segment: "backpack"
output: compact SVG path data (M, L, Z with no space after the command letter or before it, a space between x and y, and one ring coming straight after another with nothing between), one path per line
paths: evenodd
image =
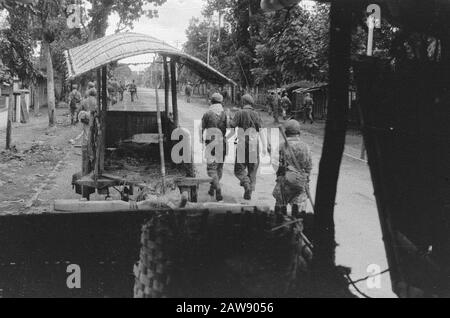
M81 101L75 94L71 99L69 104L70 106L70 108L75 109L77 108L77 104L81 102Z

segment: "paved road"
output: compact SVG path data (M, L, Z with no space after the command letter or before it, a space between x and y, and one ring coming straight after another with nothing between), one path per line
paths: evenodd
M367 268L374 263L383 271L388 267L387 263L369 169L365 163L346 156L343 161L336 205L336 215L337 239L339 246L337 253L337 264L351 268L353 280L368 276ZM80 149L74 149L72 154L68 154L65 163L65 168L56 178L54 188L44 192L40 198L44 202L48 202L55 198L76 198L68 182L73 174L80 170ZM179 96L179 105L181 126L193 130L195 120L200 120L207 107L203 100L195 100L190 104L186 103L183 96ZM275 176L273 171L268 173L260 173L253 204L274 206L274 202L271 193L275 184ZM225 200L229 202L242 202L243 191L233 173L233 163L226 165L223 179ZM155 110L155 90L139 89L139 101L130 106L127 95L124 104L115 106L118 109ZM322 141L320 136L304 134L304 140L311 145L314 161L314 168L312 178L312 191L314 195L322 146ZM369 289L365 283L358 284L361 290L372 297L394 297L391 288L389 275L383 275L380 289ZM202 176L206 176L205 165L199 165L198 169ZM160 91L161 108L163 108L164 92ZM206 184L201 190L205 194L208 189Z

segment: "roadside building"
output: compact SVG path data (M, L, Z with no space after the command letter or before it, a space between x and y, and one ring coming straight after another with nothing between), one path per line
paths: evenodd
M301 81L285 86L283 89L287 91L295 109L297 109L297 113L299 117L303 116L301 112L306 94L310 93L314 101L313 116L316 120L326 120L328 112L329 100L329 85L326 83L320 82ZM349 122L357 127L360 122L360 116L357 103L357 95L355 87L350 87L348 96Z

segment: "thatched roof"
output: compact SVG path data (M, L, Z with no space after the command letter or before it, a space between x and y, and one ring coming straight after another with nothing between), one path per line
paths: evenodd
M236 83L221 73L200 60L185 53L156 38L147 35L132 33L120 33L99 39L73 49L66 51L66 61L68 69L68 75L69 79L75 78L88 72L116 61L135 56L146 54L158 54L169 57L176 60L180 63L185 65L191 69L201 77L215 84L231 84L236 85Z

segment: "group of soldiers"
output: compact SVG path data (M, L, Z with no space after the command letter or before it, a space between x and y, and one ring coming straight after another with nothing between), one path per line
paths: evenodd
M279 121L280 115L285 120L291 117L295 116L295 110L291 101L286 91L278 92L273 91L269 94L267 103L269 114L273 116L275 124L279 124L281 122ZM303 114L303 121L305 124L308 119L313 125L314 121L313 114L314 101L311 94L307 93L304 97L302 110Z
M207 173L212 180L209 195L219 201L223 201L223 195L221 183L225 159L228 153L228 140L234 137L235 133L227 135L227 128L238 129L238 133L236 142L237 148L234 173L244 191L244 200L251 200L256 187L258 171L260 164L260 157L271 153L272 148L266 135L261 116L254 108L255 103L252 95L246 94L241 98L242 107L232 116L231 112L223 107L223 95L216 93L211 97L209 110L202 117L202 125L201 142L207 146L214 145L211 153L207 155ZM273 194L276 200L276 208L278 212L287 213L288 205L292 205L292 213L298 213L306 211L308 196L310 175L312 170L312 159L310 149L301 139L301 127L299 122L295 120L289 120L281 128L286 139L280 146L279 159L276 184ZM245 151L238 151L244 147ZM219 148L221 153L217 154Z
M137 86L134 80L130 84L126 85L121 81L117 81L114 77L108 81L107 92L108 104L113 105L120 101L123 102L124 98L124 93L128 90L130 94L131 98L131 103L138 99L137 90ZM83 104L85 100L80 92L78 84L74 84L68 98L71 117L71 124L76 125L79 121L79 114L83 109ZM97 96L97 91L95 88L95 83L89 81L85 96L87 98L92 96L90 95L95 93L95 96Z
M71 119L71 124L74 125L80 122L80 117L85 117L85 113L97 110L97 91L95 88L95 83L89 82L84 99L76 84L72 85L72 90L69 95L69 104Z
M124 98L124 93L128 90L130 94L131 98L131 102L133 102L138 98L137 95L137 85L136 85L134 80L129 84L127 85L122 82L124 81L118 81L114 78L113 78L108 82L108 86L107 90L108 94L108 99L111 105L115 105L118 101L123 102Z

